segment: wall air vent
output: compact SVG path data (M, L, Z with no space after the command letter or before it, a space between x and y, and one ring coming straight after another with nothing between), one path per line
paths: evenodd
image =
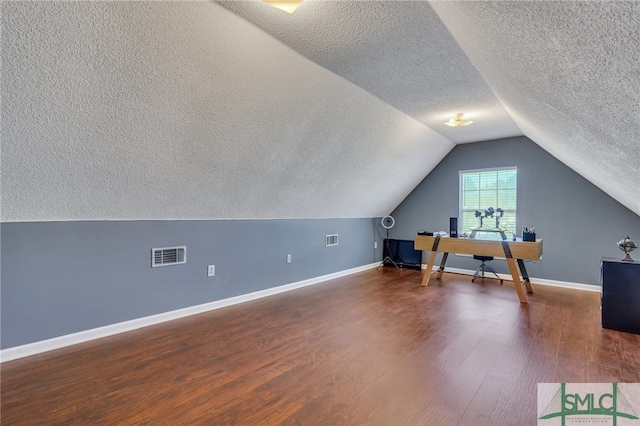
M157 248L152 248L152 267L164 266L180 264L186 263L186 246L181 246L177 247Z
M338 244L338 234L335 234L331 235L326 235L326 246L337 246Z

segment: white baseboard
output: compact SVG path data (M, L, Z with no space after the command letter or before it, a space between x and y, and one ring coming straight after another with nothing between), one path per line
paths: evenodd
M595 292L601 293L601 287L596 285L577 283L562 281L530 277L530 282L533 284L572 289ZM455 273L467 275L473 275L476 271L471 270L456 268L445 267L445 272ZM513 277L509 274L505 274L499 273L498 276L502 279L511 281ZM434 272L440 267L435 265L431 268ZM423 264L421 269L426 269L427 265Z
M89 341L177 319L269 296L324 282L377 267L379 262L358 267L305 280L212 302L136 319L83 331L23 345L0 350L0 363L9 361Z
M57 349L153 325L234 305L320 283L377 267L379 262L358 267L301 281L221 300L118 323L79 332L18 346L0 350L0 363L38 354ZM558 287L596 292L601 292L601 287L592 285L536 278L530 278L532 284L544 285ZM445 272L473 275L475 271L465 269L445 267ZM497 274L505 280L511 280L511 274ZM434 266L432 271L436 271L438 267ZM426 265L422 264L422 269L426 269Z

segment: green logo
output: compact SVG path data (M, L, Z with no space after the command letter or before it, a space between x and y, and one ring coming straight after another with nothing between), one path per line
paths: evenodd
M556 418L560 418L562 426L565 426L568 418L572 423L592 424L599 423L608 423L612 419L612 424L616 426L619 418L634 420L639 419L632 406L624 395L620 391L617 383L612 383L610 390L603 391L602 386L595 386L598 384L582 384L573 386L573 392L567 392L567 383L561 383L555 393L542 412L538 420L546 420ZM542 384L555 386L559 384ZM541 402L539 395L538 405Z

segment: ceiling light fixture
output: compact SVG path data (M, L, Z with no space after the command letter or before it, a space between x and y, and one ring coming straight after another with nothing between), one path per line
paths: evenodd
M272 6L282 10L290 14L292 14L296 9L298 7L302 4L303 0L262 0L266 3Z
M443 123L451 127L459 127L466 126L474 122L474 121L466 119L463 117L464 113L457 113L454 118L452 118L445 122Z

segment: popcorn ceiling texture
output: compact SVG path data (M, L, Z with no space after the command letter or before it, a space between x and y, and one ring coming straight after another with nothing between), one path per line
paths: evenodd
M3 2L2 7L2 221L289 218L372 217L388 214L454 146L453 142L353 84L309 60L213 2Z
M640 1L591 2L573 1L551 2L513 2L432 2L433 6L492 89L504 104L517 124L530 139L640 216L640 48Z
M2 2L1 221L362 217L380 216L390 213L456 144L523 134L637 214L640 210L640 10L639 1L593 2L512 2L306 1L292 16L257 1L226 2ZM441 123L458 111L477 121L471 126L452 130Z
M255 24L308 58L359 86L457 143L472 142L523 134L431 7L427 1L320 1L306 0L293 15L289 15L258 1L219 1L220 4ZM460 111L476 122L471 128L448 128L442 123Z
M255 24L314 61L342 76L457 143L494 139L522 133L634 212L640 214L640 10L639 1L368 1L305 1L292 16L257 1L242 1L219 1L222 5ZM449 129L441 123L455 112L464 112L477 123L461 129Z

